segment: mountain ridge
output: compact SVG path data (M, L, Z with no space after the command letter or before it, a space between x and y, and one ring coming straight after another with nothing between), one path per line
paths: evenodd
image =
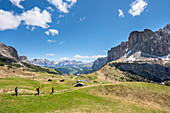
M116 46L116 47L111 48L108 52L107 61L106 63L101 63L98 58L95 62L98 62L98 64L96 64L94 63L92 67L99 67L95 69L93 69L94 71L99 69L104 65L107 63L114 61L124 62L147 61L154 61L160 64L167 64L167 62L170 62L170 24L168 24L162 29L157 30L159 31L155 31L155 32L149 29L144 29L144 31L132 31L129 36L128 39L129 40L125 42L121 42L121 44ZM158 62L161 60L161 63ZM168 65L169 67L169 64Z
M66 60L52 61L45 59L34 59L29 61L31 64L43 67L62 67L71 66L86 65L92 65L92 63L85 63L81 61L71 60Z

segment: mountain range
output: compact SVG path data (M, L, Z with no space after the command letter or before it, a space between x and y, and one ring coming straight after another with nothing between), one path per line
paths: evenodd
M141 61L145 62L150 61L147 63L151 63L151 61L155 63L166 65L170 62L170 24L169 24L164 27L164 28L154 32L154 31L147 29L143 30L145 31L138 32L140 31L135 31L131 32L129 37L128 40L129 41L123 42L119 45L115 47L111 48L112 49L108 51L108 56L105 58L103 58L108 60L97 59L94 63L92 67L92 70L97 70L103 66L105 64L109 62L115 61L126 62L132 62Z
M30 61L29 62L26 56L19 56L17 50L14 48L10 46L0 43L0 59L2 62L6 62L18 64L22 65L36 69L43 69L39 67L35 67L36 64L36 66L47 67L59 67L64 68L60 70L66 70L67 73L77 73L75 74L81 73L81 74L85 73L94 72L99 69L98 73L95 73L100 79L101 75L107 78L109 75L112 79L112 77L117 76L118 73L114 74L113 70L116 69L116 70L120 70L120 74L127 72L127 73L128 78L131 74L133 79L136 75L146 78L149 80L158 81L162 81L168 79L169 81L170 77L170 24L168 24L162 29L157 30L159 31L154 31L147 29L143 31L139 32L140 31L135 31L131 32L127 42L123 42L117 46L112 48L108 52L108 56L104 58L100 58L95 61L90 63L83 63L82 61L78 61L74 60L73 61L67 60L54 61L50 61L46 59L34 59ZM32 65L30 67L30 64L34 64ZM121 76L123 77L127 74ZM105 66L103 65L108 64ZM70 68L65 68L68 67ZM76 68L76 72L75 69Z
M31 64L43 67L63 67L74 66L83 65L87 65L91 66L92 65L92 61L91 63L85 63L81 61L71 60L66 60L52 61L45 59L34 59L29 61Z

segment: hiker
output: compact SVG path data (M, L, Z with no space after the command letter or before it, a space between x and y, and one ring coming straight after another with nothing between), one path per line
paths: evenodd
M54 87L52 87L52 93L51 91L50 95L54 93Z
M15 94L12 95L15 96L16 95L17 97L18 93L18 88L16 86L15 90Z
M37 93L34 95L39 95L40 93L40 86L37 88L36 89Z

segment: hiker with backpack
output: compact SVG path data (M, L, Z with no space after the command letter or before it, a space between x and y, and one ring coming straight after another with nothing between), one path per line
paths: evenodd
M54 87L52 87L52 93L51 91L50 95L54 93Z
M40 93L40 86L37 88L36 89L37 93L34 95L39 95Z
M15 90L15 94L12 95L15 96L16 95L17 97L18 93L18 88L16 86Z

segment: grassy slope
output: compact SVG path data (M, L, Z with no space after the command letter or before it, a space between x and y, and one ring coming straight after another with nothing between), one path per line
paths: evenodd
M133 73L125 71L122 71L115 67L116 66L111 66L112 63L109 63L103 66L103 67L96 71L87 75L92 76L97 75L99 80L103 80L114 81L119 81L124 82L128 81L132 82L133 81L148 82L149 81L145 78Z
M62 94L38 96L24 96L14 97L10 95L8 95L0 94L0 112L17 112L40 112L38 113L47 112L95 112L93 113L112 112L120 113L124 112L128 113L137 112L145 113L152 112L154 113L159 112L167 112L170 110L168 107L170 102L169 97L170 99L170 87L166 86L144 83L121 83L117 84L109 85L104 85L81 89L70 92L67 92Z
M160 85L144 83L133 83L135 82L127 83L121 83L109 85L96 83L101 86L99 86L77 89L74 86L75 81L74 81L72 76L65 77L65 82L59 82L59 80L63 78L62 76L45 73L37 72L33 73L35 75L35 79L32 79L32 73L28 73L27 71L18 70L18 72L16 71L12 77L8 77L1 75L0 82L0 113L4 113L6 112L13 113L24 112L22 113L29 112L37 112L41 113L46 112L65 112L63 113L72 112L90 112L97 113L114 112L118 113L127 112L131 113L134 112L140 112L144 113L153 112L166 112L170 111L169 107L170 99L170 87ZM13 90L17 86L19 89L19 96L15 97L11 96L14 92ZM55 91L61 92L60 94L50 95L49 94L51 91L51 87L55 87ZM36 94L35 88L40 86L41 96L34 96L35 92ZM13 73L11 68L10 70L6 69L5 71L8 71L7 76L9 73ZM94 80L99 79L94 75L90 77ZM88 79L90 75L87 75L80 79ZM94 85L94 83L86 83L85 81L85 85ZM54 80L51 82L46 81L50 78ZM116 70L115 75L122 74L116 72L120 70ZM25 76L17 76L18 74L23 75L24 72Z

